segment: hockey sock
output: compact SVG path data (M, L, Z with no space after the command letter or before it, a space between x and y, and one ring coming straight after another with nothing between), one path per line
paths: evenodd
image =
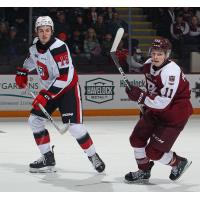
M136 159L139 170L140 169L144 171L148 170L150 166L149 164L149 160L150 161L148 157L144 157L146 158Z
M149 162L150 160L147 156L145 151L145 147L139 147L141 148L135 147L134 148L134 153L137 164L139 169L144 170L144 171L149 169Z
M173 166L171 167L177 166L180 161L180 160L183 158L179 156L174 152L173 151L173 156L169 164L167 165Z
M69 131L74 138L76 139L80 146L89 157L95 154L96 152L93 142L88 132L87 131L87 130L83 124L72 124L69 129Z
M89 157L95 154L96 153L93 142L89 134L87 132L86 134L82 136L83 137L77 139L77 141L81 147Z
M48 152L49 150L50 152L50 139L49 135L48 130L45 129L45 130L35 133L33 133L34 135L35 140L37 145L38 145L39 151L40 149L41 154L44 154Z

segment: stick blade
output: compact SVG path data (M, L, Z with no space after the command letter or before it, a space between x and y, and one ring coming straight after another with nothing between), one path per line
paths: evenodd
M124 33L124 29L123 28L119 28L117 31L113 44L111 50L111 52L116 52L116 50L122 38Z

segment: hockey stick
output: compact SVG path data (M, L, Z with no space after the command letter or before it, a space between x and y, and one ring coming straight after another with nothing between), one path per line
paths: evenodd
M123 28L119 28L116 34L113 44L111 49L110 54L115 64L123 78L124 83L125 83L129 90L131 90L131 85L127 77L122 68L116 55L116 51L119 44L122 38L124 33L124 29ZM143 109L141 105L138 104L140 110L143 114Z
M69 129L70 125L70 120L69 123L67 124L68 125L62 128L59 128L58 126L53 119L46 110L41 104L38 104L39 107L43 113L52 124L58 132L62 135ZM36 97L32 91L27 87L28 88L26 88L33 98L35 99Z

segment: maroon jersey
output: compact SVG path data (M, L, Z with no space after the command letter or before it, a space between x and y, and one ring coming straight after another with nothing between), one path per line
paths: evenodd
M184 74L180 68L175 62L171 61L167 61L162 67L158 68L152 65L151 60L152 59L148 59L145 63L143 68L143 72L146 79L146 83L147 95L145 99L144 104L147 108L148 112L151 116L155 114L156 118L165 123L173 125L185 120L192 114L192 106L190 100L190 94L189 83L186 79Z

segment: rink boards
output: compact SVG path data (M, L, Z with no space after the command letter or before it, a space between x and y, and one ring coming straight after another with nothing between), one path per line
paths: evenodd
M107 75L101 74L96 74L94 75L79 75L79 81L81 88L84 115L89 116L105 116L113 115L111 116L128 115L135 115L139 113L139 110L137 104L129 100L125 92L125 86L121 75L111 74ZM15 82L15 75L1 75L0 82L0 116L3 117L27 116L29 114L31 107L32 99L29 93L24 89L17 89ZM200 74L191 74L186 76L190 83L191 91L191 98L192 104L194 108L194 114L200 114ZM132 84L138 86L142 89L146 88L145 87L145 81L143 75L137 75L133 74L128 76L128 78ZM37 75L29 75L29 88L36 94L41 90ZM55 115L59 114L56 111Z

